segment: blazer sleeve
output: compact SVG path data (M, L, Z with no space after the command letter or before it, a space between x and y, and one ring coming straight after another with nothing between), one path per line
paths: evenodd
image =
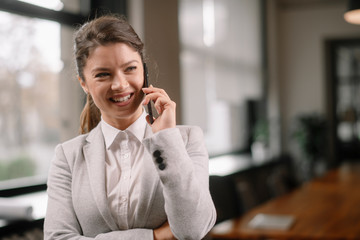
M198 127L182 127L182 133L179 128L165 129L144 140L144 145L153 157L153 161L155 165L163 185L163 191L165 202L165 209L171 229L176 238L181 239L202 239L211 229L214 225L216 220L216 211L209 190L208 155L204 142L202 130Z
M47 194L48 192L48 202L46 215L44 225L44 240L53 239L89 240L92 239L106 240L125 239L144 239L153 240L153 230L149 229L134 229L123 231L115 231L104 233L99 232L98 236L90 237L85 237L82 233L81 226L78 221L72 202L72 173L67 160L62 146L58 145L55 151L55 155L49 172ZM94 228L99 228L99 226L94 226Z

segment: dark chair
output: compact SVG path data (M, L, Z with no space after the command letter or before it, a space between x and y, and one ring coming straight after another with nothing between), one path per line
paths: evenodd
M217 219L216 223L218 223L232 218L237 217L242 214L242 204L239 198L237 193L236 186L232 178L226 176L222 177L218 176L210 176L210 191L217 213Z
M271 197L276 197L287 193L291 191L297 187L299 185L296 180L292 173L291 169L287 166L283 166L274 170L268 177L267 180L267 186L269 191L271 195Z

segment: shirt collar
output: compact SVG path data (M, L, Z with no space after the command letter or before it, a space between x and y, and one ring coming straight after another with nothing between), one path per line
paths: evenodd
M123 132L130 133L138 139L138 141L142 142L142 140L143 140L147 122L146 121L146 112L144 109L143 111L139 118L126 129L123 131L116 128L107 123L102 117L101 120L101 126L102 132L104 136L106 148L108 149L113 143L119 132Z

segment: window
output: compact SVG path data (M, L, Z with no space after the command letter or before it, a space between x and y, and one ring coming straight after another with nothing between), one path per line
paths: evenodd
M0 79L0 126L1 130L0 143L1 152L0 161L0 180L5 180L46 174L51 154L60 137L59 104L59 73L62 69L63 64L60 58L60 23L25 17L0 11L0 43L3 49L0 53L1 70Z
M248 117L248 101L253 100L258 100L262 98L262 74L263 76L261 37L261 4L260 0L181 0L179 18L180 24L181 64L183 111L184 123L201 126L205 133L205 137L209 154L213 156L226 153L240 151L248 147L248 140L250 135Z
M7 1L0 3L0 41L2 48L0 56L0 190L15 188L34 185L45 184L50 163L54 153L55 145L78 134L79 116L84 100L81 90L75 76L73 58L73 26L82 22L83 16L74 14L80 12L80 1L56 0L21 0L9 2ZM33 17L38 15L43 18Z

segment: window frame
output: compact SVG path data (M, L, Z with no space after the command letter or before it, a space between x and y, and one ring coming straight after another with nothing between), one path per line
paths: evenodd
M87 21L105 13L112 13L121 14L126 16L127 0L121 0L117 1L111 0L105 0L101 1L97 0L80 0L81 8L85 9L78 14L63 11L57 11L45 8L24 2L18 1L0 1L0 11L16 14L23 16L53 21L63 25L66 25L75 28L79 26ZM0 197L8 197L30 193L40 191L45 191L47 188L46 179L38 179L34 178L34 181L28 181L28 184L6 187L0 186ZM113 8L113 12L109 10ZM114 9L117 10L115 13Z
M75 14L63 11L57 11L41 7L27 3L19 1L2 1L0 4L0 10L20 15L54 21L63 24L73 26L83 23L87 20L86 16L81 14Z

